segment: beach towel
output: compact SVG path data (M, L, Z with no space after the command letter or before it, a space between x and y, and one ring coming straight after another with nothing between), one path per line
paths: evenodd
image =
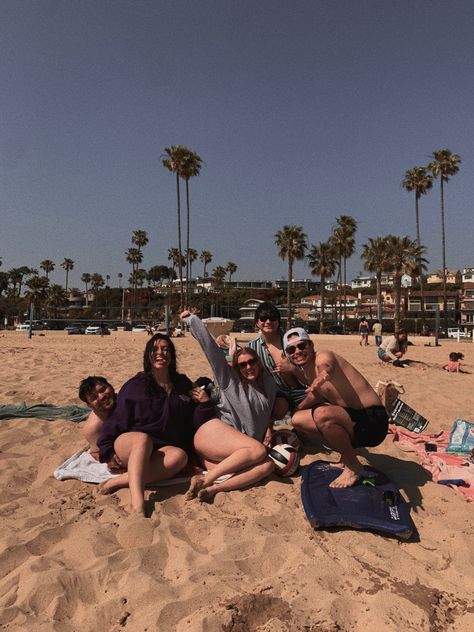
M112 474L108 469L106 463L100 463L91 456L88 445L74 454L58 467L54 470L53 474L56 479L61 481L63 480L74 479L89 483L101 483L110 479L115 478L119 474ZM147 485L147 487L160 487L185 483L190 481L190 476L182 476ZM233 476L230 474L223 476L216 480L216 484L222 482Z
M431 475L433 481L450 487L463 496L469 502L474 501L474 464L468 459L468 455L452 454L446 452L449 442L449 433L444 431L434 434L417 434L398 427L391 430L394 442L403 452L415 452L419 458L421 466Z
M0 420L16 418L36 418L48 420L65 419L75 422L80 422L87 418L91 411L89 407L82 407L74 405L57 406L49 403L36 404L28 406L25 402L18 404L0 404Z
M446 451L452 453L471 453L474 449L474 424L461 419L456 419L451 430L448 445Z

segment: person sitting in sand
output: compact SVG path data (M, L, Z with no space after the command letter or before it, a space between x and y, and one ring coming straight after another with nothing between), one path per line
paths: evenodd
M406 366L401 361L401 359L406 352L408 345L408 336L406 330L400 329L397 333L383 340L377 351L378 357L384 362L390 362L395 366L402 367Z
M88 376L79 384L79 398L90 407L92 411L85 422L82 428L82 433L89 444L90 448L90 454L94 459L99 460L99 450L97 446L97 440L100 434L104 422L114 410L116 403L116 395L113 387L104 376Z
M249 348L237 348L233 356L233 367L229 366L224 354L201 320L195 315L186 310L182 312L181 317L188 325L192 334L199 342L209 362L220 393L219 401L216 407L217 417L200 426L194 437L194 448L207 470L206 474L193 476L187 496L188 501L195 498L204 502L211 502L217 492L240 489L255 484L271 474L274 466L272 461L267 457L267 451L263 442L270 443L271 435L272 413L275 404L277 387L270 373L264 369L256 352ZM218 478L230 474L234 475L220 483L215 483Z
M461 361L464 360L464 355L460 352L451 352L449 355L449 360L447 364L443 366L443 369L449 372L457 373L462 372L461 367Z
M193 434L200 426L215 416L214 407L202 389L195 387L186 375L177 372L175 347L168 336L158 333L148 340L144 351L143 366L144 370L125 383L119 391L115 410L104 422L97 444L99 449L100 461L106 463L111 471L115 470L117 463L123 464L127 471L101 484L101 493L110 493L122 487L130 487L132 509L138 513L145 514L144 488L146 484L172 478L186 466L188 459L187 453L192 451Z
M331 483L331 487L340 488L350 487L355 484L363 473L363 467L357 458L355 449L361 447L374 447L382 443L387 434L389 421L387 413L380 399L365 378L348 362L342 357L330 351L316 351L308 334L302 327L288 330L284 337L285 352L294 366L295 374L300 382L306 389L307 397L298 407L291 419L294 427L303 440L315 438L322 440L341 455L342 473Z
M278 387L277 395L279 402L278 407L274 411L276 419L282 419L289 410L293 410L297 404L305 399L306 393L292 373L290 364L283 351L283 337L284 333L281 327L281 318L279 310L270 302L266 301L259 305L255 312L254 323L260 333L259 337L249 342L248 346L256 351L264 367L271 373Z

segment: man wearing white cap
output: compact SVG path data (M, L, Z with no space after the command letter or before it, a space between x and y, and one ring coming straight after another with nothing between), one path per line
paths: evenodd
M286 355L294 367L294 373L300 383L306 387L307 397L298 407L292 418L293 425L303 436L320 438L341 454L342 474L331 483L331 487L350 487L357 482L363 471L363 467L357 458L355 449L361 447L374 447L383 442L388 430L388 417L386 411L374 390L367 381L353 366L340 356L330 351L315 351L313 344L307 332L301 328L293 328L286 332L283 339L283 345Z

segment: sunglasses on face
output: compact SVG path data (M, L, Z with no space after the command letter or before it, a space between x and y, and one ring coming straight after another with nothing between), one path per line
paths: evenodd
M257 364L258 361L257 358L252 358L246 361L244 361L238 362L237 365L240 370L248 368L253 366Z
M279 320L277 316L275 315L270 315L266 316L261 316L258 318L259 322L264 323L267 321L267 320L271 322L275 322Z
M288 355L292 355L298 350L302 351L306 348L308 343L304 341L303 341L301 342L300 342L295 345L289 346L286 348L286 352Z

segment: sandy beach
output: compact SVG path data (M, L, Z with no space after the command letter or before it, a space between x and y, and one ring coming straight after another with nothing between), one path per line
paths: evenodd
M0 422L0 435L2 495L0 501L0 630L65 632L102 630L205 632L309 632L418 630L438 632L474 630L474 592L473 505L448 487L433 483L414 455L400 451L389 436L380 447L363 451L363 460L386 473L399 485L410 506L418 536L406 542L356 530L314 531L308 523L300 501L300 472L290 479L274 479L252 489L219 495L211 505L183 501L186 484L146 492L155 507L150 519L134 517L128 514L129 491L124 489L111 496L99 496L96 485L53 479L53 469L84 445L78 425L66 420L17 419ZM68 336L63 332L36 333L30 341L25 332L0 332L1 379L0 403L82 404L76 395L79 381L88 374L105 375L116 388L141 369L146 335L114 331L109 337ZM358 336L313 336L317 348L328 348L344 355L374 384L380 379L394 379L405 386L404 401L430 420L427 432L447 431L458 416L474 422L474 345L441 340L441 347L425 346L429 338L415 337L408 353L411 365L403 370L379 363L374 346L360 347ZM176 340L179 370L194 378L211 373L198 344L188 336ZM464 352L466 374L448 374L440 369L453 349ZM318 458L337 459L337 455L307 454L302 465Z

